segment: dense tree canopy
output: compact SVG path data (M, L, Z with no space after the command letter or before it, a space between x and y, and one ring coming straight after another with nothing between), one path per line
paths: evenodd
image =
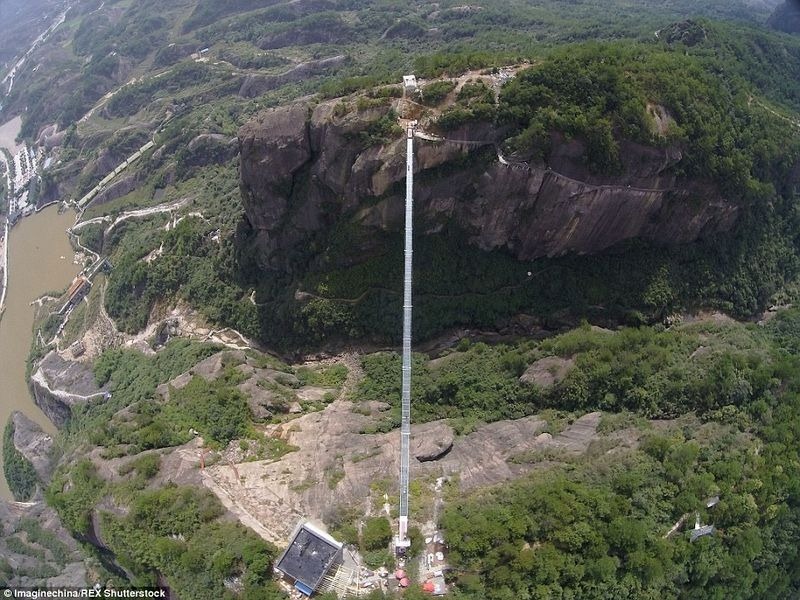
M795 539L800 533L800 471L794 435L800 422L800 357L791 336L800 314L791 310L772 321L765 329L740 325L688 327L654 335L643 330L614 333L579 330L543 343L539 350L578 357L575 369L547 400L562 408L573 408L576 396L585 399L584 409L618 410L623 406L644 415L680 414L693 409L704 416L702 422L682 419L655 429L640 429L630 417L617 426L638 429L639 444L584 461L556 464L519 483L485 492L448 506L441 520L451 549L450 557L459 569L458 588L463 598L596 598L621 597L792 598L800 589L796 566L799 557ZM688 534L696 515L704 523L715 525L715 533L692 542ZM667 537L667 532L685 515L685 525ZM719 504L708 508L705 499L719 495ZM518 459L522 464L541 459L525 454ZM700 397L690 390L703 380ZM673 396L672 385L684 388ZM691 374L695 365L704 375Z

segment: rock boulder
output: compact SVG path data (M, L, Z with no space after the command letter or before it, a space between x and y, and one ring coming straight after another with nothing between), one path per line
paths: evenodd
M575 361L571 358L567 359L553 356L540 359L530 365L519 379L521 383L538 385L543 388L549 388L563 380L575 365Z
M3 582L10 587L84 587L88 585L87 568L78 545L63 526L56 512L43 502L25 503L9 502L0 500L0 555L11 568L10 577ZM17 546L8 547L12 538L36 549L36 556L18 551ZM34 540L28 534L35 529L41 529L46 534ZM36 574L49 572L56 574L41 576ZM54 554L53 549L57 549L58 557Z
M424 462L435 461L446 455L453 448L454 437L452 428L445 423L440 421L429 425L423 425L416 428L411 441L411 449L414 456L419 462Z

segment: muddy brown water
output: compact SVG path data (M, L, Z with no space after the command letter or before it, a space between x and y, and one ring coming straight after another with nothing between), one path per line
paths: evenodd
M4 427L12 411L20 410L50 433L55 431L54 426L34 403L25 380L26 362L32 338L32 328L34 308L30 303L45 292L64 289L72 280L80 268L73 263L74 252L71 248L65 231L74 221L74 214L69 211L59 215L57 206L51 206L36 214L21 220L10 232L9 249L9 286L6 298L6 308L0 320L0 423ZM4 477L0 477L0 499L10 499L11 495Z
M0 147L5 148L13 155L17 153L21 149L21 145L18 145L16 141L16 137L19 133L21 125L21 117L16 117L4 124L0 125Z

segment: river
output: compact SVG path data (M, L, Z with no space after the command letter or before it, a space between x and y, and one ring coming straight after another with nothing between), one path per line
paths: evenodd
M21 117L15 117L4 124L0 125L0 147L7 149L11 154L13 156L18 153L22 146L16 142L16 136L19 134L22 122Z
M74 221L74 214L70 211L58 215L57 206L51 206L39 213L23 219L11 230L9 244L9 284L6 299L6 309L0 321L0 423L4 427L12 411L19 410L38 423L48 432L53 433L56 429L43 413L35 406L25 381L26 361L31 343L34 308L29 304L46 291L65 289L80 269L72 260L74 253L64 232ZM0 498L11 499L5 477L0 477Z

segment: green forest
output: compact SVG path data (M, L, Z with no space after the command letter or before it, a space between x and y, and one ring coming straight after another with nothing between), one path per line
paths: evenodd
M130 570L134 576L126 585L157 586L159 574L168 577L171 589L188 597L214 600L233 597L275 599L284 597L271 579L271 564L278 550L241 524L222 519L224 509L215 496L207 490L170 485L154 490L142 490L154 471L137 474L138 484L132 493L124 484L110 485L99 477L91 461L84 459L73 466L69 473L58 473L47 493L48 502L57 509L64 525L81 539L88 533L90 526L88 516L94 505L104 494L114 494L117 500L126 499L130 509L126 516L103 512L100 521L103 535L119 564ZM242 580L241 594L233 595L224 585L224 580L235 577ZM65 481L70 481L69 491L64 491Z
M535 469L535 474L512 484L482 491L448 504L441 518L455 571L456 598L474 599L549 598L791 598L800 591L796 538L800 531L800 507L797 502L800 462L794 437L800 424L799 311L782 312L765 326L707 322L680 324L669 329L633 328L611 331L585 326L543 341L494 346L462 342L454 352L434 361L417 354L412 384L415 421L448 418L457 432L466 433L482 422L534 414L546 415L553 435L586 411L604 411L595 448L585 456L522 454L516 460ZM355 397L360 400L391 399L397 409L400 381L398 356L382 354L363 357L365 377ZM549 356L567 357L575 363L565 378L550 389L520 382L519 376L531 362ZM717 529L715 535L689 541L696 514ZM666 533L686 514L686 525L667 537ZM619 447L614 434L637 442ZM708 508L705 501L719 495L719 505Z
M101 476L92 460L75 454L59 468L46 490L47 502L56 509L64 526L80 540L86 540L93 528L92 515L97 515L99 526L117 562L135 575L128 585L155 586L159 576L166 576L175 592L194 598L283 598L272 581L271 566L278 550L241 525L224 518L224 508L210 491L168 483L152 486L162 467L159 450L188 442L194 427L204 434L211 448L224 447L230 440L255 436L243 396L235 387L241 380L232 361L220 378L210 382L194 376L183 389L171 390L169 402L159 398L155 389L221 349L213 345L178 340L169 343L152 357L133 350L109 349L94 365L97 384L108 385L112 392L110 400L91 403L74 412L62 437L66 451L74 453L87 444L102 448L104 458L129 457L118 467L118 477L110 479ZM125 508L124 514L99 510L96 505L106 498ZM234 596L222 583L229 578L241 578L240 594ZM274 458L291 449L279 445L271 447ZM291 369L265 357L264 364Z
M550 473L449 506L442 519L455 561L460 565L459 587L465 598L549 598L555 592L566 597L632 597L788 598L797 593L796 561L797 507L783 500L794 485L791 474L776 482L773 472L786 453L779 450L763 461L754 457L754 447L738 436L726 433L709 444L707 427L697 439L678 436L646 438L642 451L587 470L579 466ZM663 538L673 521L688 513L689 530L696 511L719 530L715 534L690 543L688 533L680 531L669 539ZM719 489L722 499L714 509L705 509L705 496ZM766 484L757 490L752 489L753 478ZM768 440L775 433L762 429Z
M492 345L465 339L436 359L415 354L412 386L415 423L446 418L458 436L466 435L483 423L538 414L548 422L544 430L555 436L588 411L603 411L597 434L585 454L524 452L511 460L534 473L515 482L449 498L439 521L448 541L454 599L645 597L784 598L800 592L796 566L798 560L800 456L793 440L800 423L800 311L789 308L762 324L712 318L659 327L642 326L611 330L585 325L551 338ZM156 573L166 574L174 588L195 597L215 597L222 577L241 577L253 598L276 593L260 573L276 552L239 527L218 520L221 509L213 497L188 488L150 486L162 467L158 451L185 442L185 438L152 438L155 426L165 433L197 428L213 443L250 437L249 420L240 427L234 361L213 383L196 376L166 401L157 399L154 388L216 350L212 347L173 341L152 358L130 350L108 350L94 368L98 383L111 383L113 398L75 413L69 427L70 446L88 439L109 457L130 455L119 469L120 480L113 483L99 476L91 461L80 459L64 464L48 487L46 496L70 531L86 536L92 526L89 516L102 497L131 508L125 515L103 512L101 531L120 561L134 573L138 584L152 583ZM362 356L363 377L351 398L355 404L390 400L390 414L364 433L394 430L399 418L400 357L390 352ZM383 519L371 519L361 533L348 522L337 525L336 534L361 546L367 560L386 561L384 547L391 531ZM531 364L556 356L571 365L555 385L544 387L519 378ZM342 367L325 370L294 369L264 356L262 364L315 384L340 385L346 374ZM690 542L689 533L696 517L715 528L714 534ZM717 495L720 503L708 508L705 501ZM130 431L131 417L141 425ZM666 535L681 518L684 524Z

